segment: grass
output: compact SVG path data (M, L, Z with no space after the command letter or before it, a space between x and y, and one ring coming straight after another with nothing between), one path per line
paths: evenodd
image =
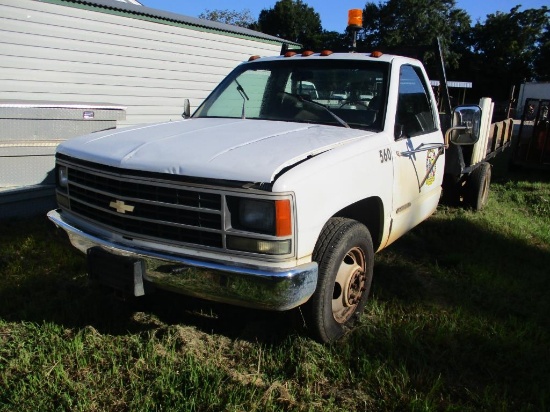
M550 405L550 175L522 170L494 181L488 206L480 214L457 208L440 207L436 214L377 256L372 296L360 326L341 341L328 347L309 340L299 321L299 313L267 313L211 304L160 292L143 302L120 302L87 282L85 260L45 218L0 222L0 411L381 411L392 410L429 411L549 411Z

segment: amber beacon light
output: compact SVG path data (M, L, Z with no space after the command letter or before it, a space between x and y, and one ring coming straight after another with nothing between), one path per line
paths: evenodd
M358 30L362 28L362 10L360 9L352 9L348 11L348 28Z
M355 51L356 49L356 39L358 31L362 29L362 9L352 9L348 11L348 29L352 34L352 50Z

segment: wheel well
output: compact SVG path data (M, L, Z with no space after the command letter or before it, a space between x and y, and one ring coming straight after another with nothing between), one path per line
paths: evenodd
M383 227L383 205L381 199L377 197L371 197L359 201L350 205L336 213L333 217L344 217L353 219L363 224L368 228L372 238L374 250L377 250L380 245Z

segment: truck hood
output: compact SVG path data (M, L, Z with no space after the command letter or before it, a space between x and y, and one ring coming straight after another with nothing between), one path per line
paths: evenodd
M206 178L254 182L271 182L280 171L307 158L372 133L343 127L272 121L240 119L197 118L165 123L146 125L100 132L68 140L57 148L58 153L85 160L119 168Z

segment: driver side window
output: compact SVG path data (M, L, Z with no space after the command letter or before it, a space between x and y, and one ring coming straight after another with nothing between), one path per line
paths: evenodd
M395 127L395 139L410 137L435 131L436 127L435 118L426 84L424 82L419 68L409 65L403 65L400 70L400 78L398 100Z

